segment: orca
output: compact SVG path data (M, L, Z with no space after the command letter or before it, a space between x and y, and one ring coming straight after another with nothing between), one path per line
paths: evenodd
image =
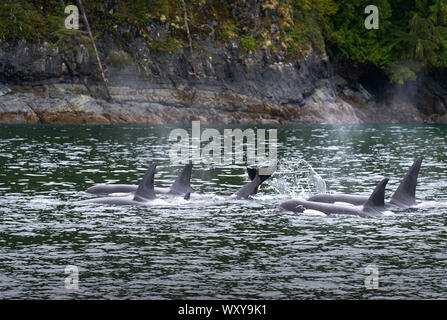
M91 203L117 205L145 205L149 203L153 200L157 199L154 184L154 179L156 164L152 164L148 169L145 174L133 196L125 197L108 197L96 198L80 201L80 203ZM272 175L259 175L259 169L247 169L249 176L252 180L240 188L236 193L226 199L233 200L247 199L252 195L256 194L260 185ZM192 189L189 187L190 175L192 165L191 163L188 170L189 174L181 174L171 188L178 195L186 191L184 198L186 200L190 200Z
M237 191L232 195L225 198L227 200L236 200L247 199L251 196L257 194L260 185L272 175L259 175L259 169L255 168L247 168L246 170L248 174L250 181L244 185ZM187 193L183 199L189 200L191 198L201 198L210 196L205 194Z
M191 162L186 164L178 176L173 184L168 188L154 188L155 194L160 194L181 195L185 194L189 192L194 192L190 185L191 173L193 166ZM140 185L120 184L100 184L91 187L86 190L87 193L98 195L109 195L115 193L135 193Z
M414 162L412 166L411 166L395 192L392 196L389 201L385 202L385 208L394 208L407 209L413 207L416 203L415 197L417 181L423 158L423 156L419 156ZM327 203L343 202L352 204L357 206L362 205L368 200L367 196L344 194L318 194L308 198L308 201Z
M346 205L335 204L294 199L286 201L280 204L281 209L298 213L302 213L308 210L321 212L327 215L341 214L348 215L354 215L364 217L374 217L383 215L387 211L384 203L385 187L389 180L387 177L378 184L370 196L364 204L360 206Z
M151 164L147 170L143 178L137 188L134 195L130 197L111 197L95 198L87 200L81 201L79 203L94 203L99 204L122 205L144 205L151 201L156 199L156 196L154 188L154 177L156 166L156 164Z

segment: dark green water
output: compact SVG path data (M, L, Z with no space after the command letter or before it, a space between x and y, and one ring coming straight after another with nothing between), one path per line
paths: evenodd
M278 128L279 160L284 166L305 159L326 180L328 192L350 192L369 194L383 175L391 178L386 192L389 196L415 158L421 154L425 154L416 195L422 207L375 219L343 216L319 217L282 212L276 209L279 203L291 195L277 193L267 184L252 201L226 201L216 197L194 201L167 199L145 207L115 207L96 205L79 205L75 202L90 197L82 191L96 183L138 183L149 162L158 162L157 186L169 186L180 167L170 167L168 152L171 146L167 139L171 127L160 126L26 126L0 125L0 298L52 299L95 298L133 298L302 299L447 298L447 126L286 126ZM247 181L243 165L219 166L195 165L191 184L198 192L228 196ZM79 290L69 290L64 287L66 265L79 267ZM365 266L375 264L379 272L379 289L365 288ZM282 184L280 175L271 182Z

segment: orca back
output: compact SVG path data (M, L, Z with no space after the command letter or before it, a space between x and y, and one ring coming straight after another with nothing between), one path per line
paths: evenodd
M326 194L322 193L324 194L317 194L310 197L306 200L317 202L328 203L343 202L358 206L362 205L368 200L368 196L357 195L343 194Z
M138 187L139 186L124 184L109 184L111 185L104 184L100 184L87 188L86 193L101 195L105 195L115 193L131 193L136 191Z

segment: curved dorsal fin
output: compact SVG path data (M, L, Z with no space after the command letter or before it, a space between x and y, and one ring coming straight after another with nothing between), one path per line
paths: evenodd
M180 173L175 181L170 188L170 193L181 194L185 194L189 192L193 192L194 191L191 187L190 185L191 175L193 165L191 161L187 164L186 164Z
M393 195L390 200L390 203L400 205L411 206L416 203L415 196L417 181L423 158L423 156L419 156L415 161L408 171L398 187Z
M385 188L389 180L388 178L385 178L378 184L367 201L365 203L363 206L363 210L366 211L383 211L385 207L384 201L385 193Z
M154 176L156 167L156 163L149 166L149 167L141 181L135 193L134 200L135 201L143 202L146 201L155 199L156 197L154 189Z

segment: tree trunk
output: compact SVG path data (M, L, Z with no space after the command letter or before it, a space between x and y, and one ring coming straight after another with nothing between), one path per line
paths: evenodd
M108 81L105 76L101 61L99 55L93 36L89 25L85 10L82 4L82 0L77 0L79 6L82 12L83 18L90 38L92 42L92 45L94 49L97 60L99 70L101 75L104 82L105 88L107 93L108 99L111 99L111 97L108 86Z
M187 14L186 7L184 0L181 0L183 13L184 17L184 22L187 35L189 44L190 52L191 63L194 75L197 76L197 74L195 66L193 51L192 40L189 29L188 20Z

